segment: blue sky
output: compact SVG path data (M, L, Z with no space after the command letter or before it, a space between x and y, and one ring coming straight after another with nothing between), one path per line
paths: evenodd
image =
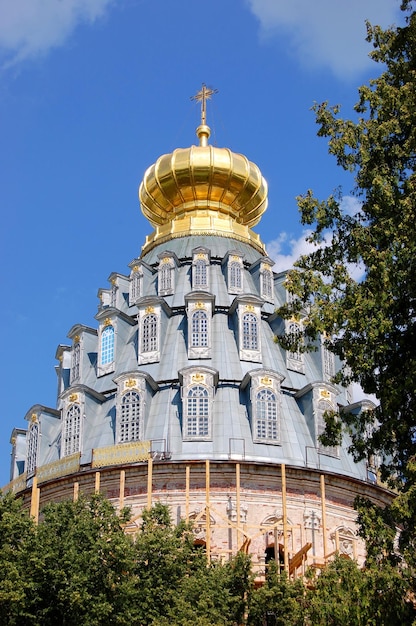
M97 293L112 272L128 273L128 263L138 254L150 227L138 208L137 189L146 168L161 154L196 143L194 131L199 122L199 107L189 99L205 83L220 91L208 105L207 120L212 129L211 143L241 152L258 164L269 185L269 209L256 229L281 270L305 248L295 197L310 188L322 199L340 185L348 197L353 182L327 153L326 140L318 138L311 105L326 100L343 105L342 113L348 117L357 98L357 87L382 69L368 59L369 45L365 41L365 19L385 26L402 21L398 0L119 0L0 0L0 203L3 219L0 244L3 301L0 314L3 333L0 377L3 403L0 418L0 486L9 480L11 430L15 427L26 428L24 417L33 404L56 406L55 350L59 344L68 344L67 333L76 322L96 327Z

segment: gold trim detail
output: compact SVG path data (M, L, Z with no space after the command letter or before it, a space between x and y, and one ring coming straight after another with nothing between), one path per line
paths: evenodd
M261 378L260 382L264 385L267 386L272 386L272 382L273 382L271 378L267 376Z
M204 382L205 380L205 375L201 373L198 372L198 373L193 374L191 378L192 382Z
M78 394L74 393L69 396L69 402L73 403L78 401Z
M106 318L104 321L104 327L112 326L112 322L110 318Z
M319 396L322 398L327 399L331 398L331 394L328 390L324 389L320 389L319 392Z
M78 452L61 459L39 467L36 472L38 484L52 479L77 473L80 467L80 453Z
M249 304L245 306L245 311L252 312L256 311L255 310L255 307L253 305Z
M199 301L195 303L195 308L198 309L205 309L206 307L205 303Z
M128 388L133 388L137 386L137 383L136 379L131 378L125 381L125 388L130 389Z
M94 468L97 468L114 465L121 465L131 463L147 461L149 457L150 449L150 441L138 441L119 444L96 449L93 450L92 464L90 465Z
M80 337L79 335L75 335L74 340L74 344L78 343L80 341Z
M139 271L139 267L140 266L136 265L134 266L133 267L133 272L137 272Z
M33 423L37 423L38 421L38 417L36 413L32 413L30 422L33 424Z
M153 306L149 306L145 308L145 314L147 314L154 313L155 311L154 307Z
M10 491L13 493L17 493L26 489L27 473L25 472L14 479L2 488L3 495L4 494Z

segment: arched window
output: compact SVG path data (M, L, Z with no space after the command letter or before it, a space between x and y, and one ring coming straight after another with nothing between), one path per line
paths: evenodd
M208 347L208 320L207 313L202 310L198 310L193 313L192 317L191 332L191 347Z
M110 303L111 307L116 307L117 305L117 297L118 287L116 283L113 283L111 287L111 298Z
M130 288L129 299L130 305L134 304L137 299L141 297L142 285L142 275L139 271L135 271L131 274L130 283Z
M114 327L111 325L109 325L104 327L101 334L101 365L106 365L114 361Z
M241 263L237 261L231 261L229 265L229 289L235 289L239 290L242 289L242 272Z
M250 350L258 350L259 341L258 340L258 321L257 316L253 313L244 313L242 320L242 330L243 338L242 345L243 349Z
M142 352L152 352L158 350L158 341L157 330L158 322L156 314L148 314L143 318L142 329Z
M299 338L301 331L300 325L295 322L291 322L288 327L288 334L292 340L300 339ZM303 358L302 352L299 349L289 352L289 358L295 361L302 362Z
M73 347L72 353L71 374L71 382L72 382L78 379L80 374L80 353L81 351L79 342L76 342Z
M269 269L264 269L261 275L261 294L265 299L270 300L273 298L273 272Z
M195 385L189 389L186 400L186 414L185 418L186 422L186 433L187 437L193 437L197 438L209 436L210 429L209 426L209 395L207 389L200 385Z
M323 341L322 346L322 354L323 376L324 381L331 381L335 373L335 367L334 354L328 350L327 346L326 346Z
M256 420L255 429L257 439L274 440L279 440L278 408L277 399L275 393L268 389L262 389L256 393L255 420Z
M338 446L325 446L320 442L319 437L321 435L325 432L326 424L324 417L325 412L333 412L335 407L329 402L322 399L318 401L316 411L316 445L321 454L325 454L331 456L339 456Z
M64 428L63 447L63 455L67 456L80 451L80 439L81 417L81 410L79 404L71 404L66 413Z
M137 441L141 439L141 401L140 394L136 391L131 390L125 393L123 396L121 401L120 414L118 426L119 437L118 438L120 443L131 441Z
M28 436L27 457L27 472L29 475L34 473L37 463L37 457L39 434L39 424L35 422L30 425Z
M208 284L208 279L207 264L204 259L198 259L194 262L193 269L193 288L198 289L207 288Z
M170 262L163 263L159 272L159 293L163 293L171 291L173 289L172 278L172 266Z

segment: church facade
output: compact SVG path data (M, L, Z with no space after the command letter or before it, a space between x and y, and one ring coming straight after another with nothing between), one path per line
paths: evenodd
M27 428L15 428L12 434L11 488L24 499L35 518L47 501L100 492L109 497L116 507L131 506L133 519L126 531L137 531L142 510L158 500L168 505L174 520L193 520L196 543L206 547L208 558L225 559L241 549L251 554L260 576L268 560L274 556L292 574L301 573L307 565L325 563L336 551L363 562L365 548L357 537L353 501L356 495L366 495L382 506L390 499L388 493L377 481L377 470L364 461L356 464L348 451L348 437L338 447L325 447L320 443L325 411L364 411L373 406L367 401L353 402L350 390L331 382L340 365L321 339L313 352L284 351L275 340L279 334L300 332L302 320L282 320L275 311L292 297L286 288L286 272L276 273L259 236L252 230L267 207L267 185L257 166L244 156L209 144L210 129L205 122L205 99L210 94L199 92L204 105L201 125L197 129L198 144L161 157L146 172L139 190L141 209L155 230L145 240L141 253L128 264L128 273L110 273L107 287L99 290L99 307L91 327L76 323L68 332L69 341L57 348L58 397L56 407L32 406L26 414Z

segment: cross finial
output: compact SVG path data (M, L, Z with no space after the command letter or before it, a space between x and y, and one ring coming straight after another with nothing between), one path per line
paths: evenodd
M211 98L214 94L218 93L219 90L208 87L203 82L202 88L197 94L191 97L191 100L197 101L201 101L201 124L204 125L206 124L206 100Z

